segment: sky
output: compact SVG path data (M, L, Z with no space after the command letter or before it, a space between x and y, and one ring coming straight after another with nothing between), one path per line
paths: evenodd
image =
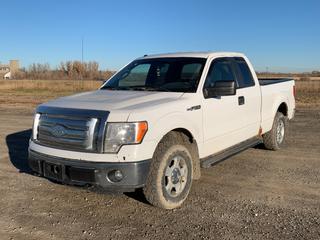
M145 0L126 1L118 0L111 1L95 0L86 1L82 0L52 0L42 1L31 0L25 1L11 0L1 4L0 25L0 62L5 63L11 59L19 59L22 66L27 67L32 63L49 63L54 69L61 61L72 60L82 60L82 38L84 61L98 61L101 69L116 70L132 60L145 54L194 51L235 51L245 53L258 71L301 72L320 70L320 0L270 0L266 1L258 0L231 0L225 1L207 0L163 0L159 1Z

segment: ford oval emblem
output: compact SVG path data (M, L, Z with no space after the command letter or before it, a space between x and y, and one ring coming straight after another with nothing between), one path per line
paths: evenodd
M63 126L57 125L55 126L51 129L51 131L52 135L56 137L63 137L61 136L65 135L65 128Z

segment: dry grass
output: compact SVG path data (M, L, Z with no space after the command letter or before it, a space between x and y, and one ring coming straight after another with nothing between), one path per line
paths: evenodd
M320 106L320 80L316 79L314 80L298 80L296 81L297 103L298 106Z
M0 80L0 108L17 108L30 109L34 108L39 104L58 97L70 95L76 93L98 89L102 83L101 81L90 81L68 80ZM312 79L307 79L301 80L296 78L297 102L297 106L320 106L320 79L316 78Z
M0 91L5 90L32 90L39 91L48 90L56 92L65 91L70 91L74 92L91 90L99 88L103 82L99 81L93 81L85 80L87 81L75 80L21 80L0 80Z
M102 83L101 81L85 81L51 80L53 81L45 80L0 80L0 108L8 109L15 108L32 109L36 107L37 105L50 100L58 97L70 95L76 93L98 89Z

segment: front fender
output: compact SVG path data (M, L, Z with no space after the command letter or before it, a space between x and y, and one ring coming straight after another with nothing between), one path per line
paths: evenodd
M153 124L149 130L149 138L155 140L153 141L156 143L155 148L161 140L166 134L175 129L184 129L189 131L198 144L202 142L201 126L201 111L198 112L189 112L185 113L179 112L173 112L166 115L160 118Z

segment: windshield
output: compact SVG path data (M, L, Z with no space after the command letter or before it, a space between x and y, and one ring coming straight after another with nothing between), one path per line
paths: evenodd
M198 85L206 60L205 58L154 58L152 59L143 59L134 61L127 66L111 78L101 89L120 90L154 91L177 92L196 92Z

